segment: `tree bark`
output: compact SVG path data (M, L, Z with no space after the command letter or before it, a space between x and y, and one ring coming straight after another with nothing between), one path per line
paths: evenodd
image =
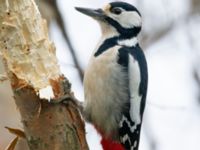
M77 57L75 49L72 43L70 38L66 27L66 23L64 21L62 17L62 15L59 9L57 4L57 0L41 0L37 2L42 15L46 18L45 19L47 18L48 22L48 24L53 21L56 21L61 31L65 41L68 47L68 48L73 60L73 62L76 68L80 78L81 82L83 82L83 75L84 77L83 69L82 69ZM48 11L45 10L48 9Z
M87 150L88 148L85 137L84 123L81 117L77 105L72 101L75 99L71 90L71 86L68 80L61 73L58 65L55 53L55 47L48 37L48 32L46 22L42 18L33 0L0 0L0 53L4 60L4 65L11 83L11 86L13 90L15 102L19 110L24 128L26 139L31 150ZM66 98L67 104L58 103L58 101ZM55 104L47 102L51 99Z

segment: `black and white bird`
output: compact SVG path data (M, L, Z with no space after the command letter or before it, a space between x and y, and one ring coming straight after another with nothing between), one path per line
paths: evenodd
M80 12L89 16L92 17L99 22L102 32L102 36L98 45L91 57L90 61L85 73L84 80L84 89L85 95L84 110L84 114L87 120L92 123L101 135L103 140L101 142L104 150L138 150L143 115L144 111L147 92L148 75L146 59L142 50L139 45L137 37L141 30L142 21L140 12L133 6L124 2L113 2L100 9L90 9L77 7L76 9Z

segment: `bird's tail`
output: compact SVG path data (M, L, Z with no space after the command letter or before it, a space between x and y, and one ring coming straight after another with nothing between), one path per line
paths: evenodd
M102 138L101 142L103 149L104 150L125 150L121 144L113 141L109 139Z

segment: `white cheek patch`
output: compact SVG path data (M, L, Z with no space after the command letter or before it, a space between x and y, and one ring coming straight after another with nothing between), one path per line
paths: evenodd
M119 23L122 27L127 28L140 27L142 24L142 20L140 15L135 11L124 11L119 15L117 15L110 13L107 15Z
M140 15L136 12L127 12L123 15L125 15L127 19L126 25L127 24L128 27L130 25L133 24L133 26L138 27L142 25L142 20Z

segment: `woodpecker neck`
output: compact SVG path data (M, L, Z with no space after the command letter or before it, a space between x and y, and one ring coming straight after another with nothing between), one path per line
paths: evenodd
M108 17L107 19L107 23L105 22L99 21L102 33L102 40L106 40L111 38L116 37L116 39L120 41L128 41L126 40L130 41L129 43L132 41L133 43L137 43L137 37L141 30L141 26L137 27L127 28L122 27L119 23L111 18ZM124 43L125 42L120 42L121 44L118 44L120 45L122 44L123 45L125 46L127 45L124 45ZM129 47L134 45L135 44L128 44Z
M129 39L125 39L123 38L119 35L117 36L109 37L103 36L102 40L101 38L101 43L99 47L95 53L94 56L96 57L98 56L107 50L115 46L119 45L120 46L131 47L135 47L139 44L138 43L137 37L133 37Z
M133 37L137 37L141 30L141 26L134 26L130 28L126 28L121 25L120 24L120 23L113 19L109 17L105 18L105 19L109 25L110 26L115 29L120 36L120 37L125 39L129 39Z
M119 30L117 28L109 24L104 22L100 22L100 24L102 32L102 36L100 41L100 45L96 52L95 52L94 56L96 57L98 56L107 50L113 47L118 45L120 46L131 47L135 47L138 43L138 41L137 36L140 31L140 29L135 28L135 27L131 29L127 29L122 29L122 27L120 27L121 29L119 33ZM131 32L129 34L128 30ZM121 33L123 31L126 33ZM133 30L135 31L130 31Z
M114 44L129 47L134 47L138 44L138 40L137 35L133 34L133 36L127 36L127 37L122 34L118 33L116 29L114 27L107 25L106 27L104 24L103 28L101 24L102 30L102 36L101 41L104 42L104 41L108 41L108 40Z
M129 47L134 47L138 44L138 40L137 37L133 37L129 39L121 39L119 38L118 42L117 40L118 45Z

